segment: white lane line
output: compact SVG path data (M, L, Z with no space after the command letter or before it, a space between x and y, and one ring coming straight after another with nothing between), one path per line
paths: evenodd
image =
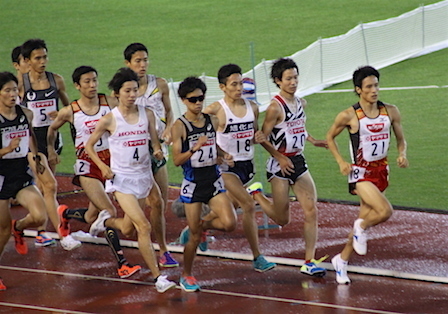
M448 277L443 277L409 273L400 271L367 267L349 265L347 268L348 272L366 275L370 275L390 277L404 279L448 284ZM233 252L228 251L208 250L204 253L198 249L196 254L203 256L225 258L237 260L250 261L254 260L252 254ZM271 256L265 256L268 261L281 265L300 267L306 262L301 259L288 258ZM107 245L106 239L102 237L93 237L88 234L84 234L88 236L80 237L74 236L78 240L86 243L101 244ZM121 247L138 248L138 242L131 240L120 240ZM184 247L180 245L167 245L167 247L170 252L183 254ZM330 262L323 262L318 265L328 270L333 271L335 270ZM32 230L25 230L24 232L25 236L35 237L38 231ZM48 232L51 237L57 239L58 235L56 233ZM159 252L160 248L157 243L153 243L154 249Z
M94 313L87 312L73 311L64 309L60 309L48 307L36 306L30 305L20 304L5 302L0 302L0 306L10 307L12 308L27 309L34 310L47 311L53 313L57 313L78 314L92 314Z
M396 314L396 312L392 312L348 306L318 302L309 301L294 299L266 296L260 295L217 290L205 289L201 289L201 293L206 293L220 295L254 299L277 302L296 304L328 308L351 310L366 313L389 314ZM87 275L55 271L37 269L8 266L0 266L0 269L15 271L52 275L67 276L82 279L86 279L108 281L142 285L153 286L155 285L153 283L134 280L114 278L108 277ZM85 312L70 311L50 308L28 305L23 305L10 303L0 302L0 305L10 306L14 307L56 311L58 313L90 314ZM177 289L182 289L178 286L176 286Z

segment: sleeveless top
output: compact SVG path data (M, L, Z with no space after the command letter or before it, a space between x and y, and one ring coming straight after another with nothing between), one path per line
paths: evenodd
M189 160L182 165L184 175L185 179L192 182L207 181L215 181L219 176L219 171L217 165L216 133L211 121L210 115L204 113L205 123L203 127L200 128L195 126L186 119L184 115L178 118L184 125L186 129L186 138L182 143L182 152L188 151L194 147L200 136L207 135L208 139L206 143L197 151L191 156Z
M47 127L53 122L48 115L49 112L58 110L58 101L59 97L56 82L53 73L49 72L45 72L47 77L50 84L49 88L42 90L36 90L32 89L30 80L29 73L23 74L24 94L22 105L30 109L33 113L33 118L32 122L33 128L38 128Z
M390 143L390 134L391 122L386 107L382 102L378 101L379 115L373 119L366 116L359 103L352 105L355 111L359 122L359 131L350 135L351 152L352 161L355 165L363 167L385 165L387 164L387 155Z
M4 155L0 160L0 174L4 175L7 174L11 174L11 170L15 173L19 172L18 169L27 170L28 164L27 155L29 151L30 131L30 124L25 114L20 106L16 105L15 107L17 115L15 119L11 120L6 119L4 116L0 114L0 147L3 148L7 147L13 138L21 138L19 145L15 150Z
M284 118L283 121L274 126L268 139L273 146L281 153L286 156L295 156L303 153L306 140L308 136L305 125L306 121L306 116L300 99L296 98L297 108L296 113L292 110L284 98L277 94L273 99L277 102L282 110Z
M157 85L157 79L155 75L147 75L148 84L145 93L137 98L135 102L136 104L144 107L149 109L153 111L156 117L156 128L159 138L161 138L166 125L166 115L164 105L162 99L162 94L159 89Z
M150 137L148 130L149 124L146 114L145 109L139 106L135 106L138 108L139 118L137 123L133 124L129 124L124 118L117 107L111 110L116 122L116 128L114 132L109 135L109 148L111 155L111 169L113 172L131 175L136 175L149 174L151 171L151 162L148 145L148 141Z
M87 142L94 130L99 119L111 111L104 94L98 94L99 102L99 107L97 112L93 115L89 115L84 112L80 106L77 100L73 101L70 106L72 107L73 115L73 120L74 134L72 134L75 145L77 159L87 159L89 158L85 150L84 144ZM109 155L108 148L109 150L108 133L104 133L98 142L94 146L95 151L96 151L101 159L104 151L106 151L106 155Z
M217 143L219 147L227 153L233 156L233 161L243 161L252 160L254 156L254 149L253 142L255 131L254 126L255 116L249 101L244 100L246 107L246 113L244 117L240 118L234 115L223 99L222 98L219 102L224 110L226 115L226 123L223 132L217 132Z

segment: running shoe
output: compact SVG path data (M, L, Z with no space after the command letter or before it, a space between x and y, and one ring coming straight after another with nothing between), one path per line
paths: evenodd
M4 284L2 278L0 278L0 291L3 291L7 289L7 288Z
M190 232L189 228L187 225L182 231L179 238L179 243L183 245L187 244L189 240ZM199 247L200 250L204 252L208 250L207 233L208 232L203 232L203 234L201 236L201 241L198 247Z
M66 211L69 208L65 205L60 205L59 207L58 205L57 211L59 218L58 232L61 237L66 237L70 234L70 230L69 219L65 218L64 215Z
M356 252L360 255L365 255L367 252L367 235L366 230L362 229L360 225L363 220L364 219L358 219L354 222L353 233L353 247Z
M124 264L117 270L120 278L127 278L131 276L137 272L141 270L141 266L139 265Z
M56 245L56 241L50 236L45 232L42 232L38 234L35 239L35 246L39 247L52 246Z
M94 236L94 237L98 235L100 233L105 231L106 230L105 221L111 217L110 213L106 210L102 210L98 215L97 219L92 223L90 228L89 231L90 235Z
M204 252L208 250L208 244L207 237L208 233L206 231L202 233L201 237L201 241L198 246L201 251Z
M254 195L254 194L263 192L263 187L261 182L255 182L247 188L246 189L249 194Z
M26 243L24 240L24 235L23 231L19 231L15 228L17 220L12 220L12 226L11 230L15 241L15 248L18 254L24 255L28 253L28 248Z
M187 292L191 292L200 291L201 287L197 284L197 280L192 276L186 276L180 278L180 285L183 290Z
M259 255L253 262L253 266L256 271L259 272L265 272L274 268L275 266L276 268L276 264L271 262L268 262L263 255Z
M179 265L179 263L171 256L170 252L166 251L159 259L159 263L160 267L178 267Z
M179 243L183 245L184 245L189 242L189 237L190 231L189 233L189 228L187 225L181 232L181 233L179 237Z
M168 280L167 277L167 276L160 275L157 279L156 283L155 284L156 288L159 293L163 293L168 290L173 288L176 287L176 283Z
M75 240L71 235L67 235L69 236L63 237L60 241L60 243L63 248L64 249L68 251L75 249L81 246L81 242L77 240Z
M316 277L321 277L325 276L326 272L326 269L321 267L318 267L313 259L312 261L303 265L302 266L300 270L304 274Z
M333 266L336 273L336 281L340 284L350 284L350 280L347 274L347 270L348 262L343 260L341 257L341 254L337 254L337 255L333 257L331 261Z

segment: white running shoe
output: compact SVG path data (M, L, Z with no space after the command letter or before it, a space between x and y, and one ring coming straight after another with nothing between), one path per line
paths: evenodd
M347 275L347 270L348 262L343 260L342 261L341 254L337 254L337 255L333 257L331 261L333 266L336 273L336 281L340 284L350 284L351 281Z
M167 276L160 275L157 279L155 286L157 290L159 293L163 293L168 290L172 288L176 287L176 283L168 280L167 277Z
M61 243L62 248L68 251L75 249L81 246L81 242L77 240L75 240L71 235L67 235L69 236L63 237L60 241L60 245Z
M354 221L353 234L353 247L356 253L360 255L366 255L367 251L367 235L366 230L362 229L360 225L363 220L364 219L358 219Z
M97 219L92 223L90 228L89 231L90 235L94 236L95 237L100 233L106 231L105 220L106 220L112 217L111 216L110 213L105 209L106 210L102 210L98 215Z

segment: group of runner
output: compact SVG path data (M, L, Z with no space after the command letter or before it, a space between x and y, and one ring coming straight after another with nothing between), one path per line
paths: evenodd
M305 99L296 97L299 80L299 68L291 58L280 58L272 64L271 77L280 90L268 107L260 130L258 120L259 112L257 103L245 98L241 67L228 63L218 70L219 86L224 95L222 99L203 108L207 87L199 77L189 76L179 84L178 95L186 107L186 112L174 122L170 103L168 85L164 79L148 74L148 49L141 43L130 44L124 51L125 67L119 69L108 85L112 92L110 96L98 93L98 73L92 66L80 66L73 71L72 80L81 97L69 104L62 76L46 71L48 52L45 42L40 39L31 39L13 51L12 55L18 78L8 72L0 72L0 128L1 132L0 161L0 253L13 233L17 253L26 254L27 247L22 235L25 228L37 228L36 246L54 245L55 241L45 231L47 216L58 232L62 248L69 250L79 247L81 243L70 236L70 218L91 224L89 232L93 237L103 232L117 261L119 277L126 278L140 270L141 266L130 264L122 254L117 229L126 237L137 236L140 251L154 278L157 291L163 292L177 285L159 272L159 267L175 267L180 266L167 249L165 235L165 213L168 197L168 173L166 163L170 144L174 164L183 168L184 179L182 183L180 199L184 206L188 225L180 234L180 242L185 245L182 272L179 283L184 291L197 291L201 288L193 274L193 263L197 249L208 250L207 235L208 230L234 231L237 221L235 208L241 208L243 229L253 255L253 268L262 273L277 266L265 258L259 247L255 208L257 202L265 214L281 227L290 222L289 190L294 193L304 213L305 262L301 268L302 273L313 276L325 276L326 270L318 265L323 259L315 259L318 225L317 192L303 154L306 140L318 147L329 148L340 167L341 173L349 176L350 192L359 195L361 202L359 216L342 252L332 259L338 283L348 284L347 263L353 250L363 256L367 250L367 229L387 220L392 215L392 207L383 193L388 184L388 169L387 155L392 129L396 137L399 154L397 161L400 167L407 167L406 144L397 107L378 101L379 72L370 66L358 68L353 75L353 81L359 101L338 115L325 140L316 140L306 130ZM82 186L90 201L88 208L72 209L57 203L56 195L57 185L54 174L62 145L59 130L66 122L71 126L77 155L73 183ZM261 183L255 181L254 153L256 144L261 144L271 156L267 162L267 178L272 187L272 199L265 197ZM352 162L345 161L340 154L334 138L346 128L350 132ZM10 203L13 198L30 212L25 218L11 221ZM117 217L117 211L107 194L112 192L124 213L124 217ZM156 257L151 240L152 228L160 248L160 257ZM145 206L150 206L149 221L145 214ZM207 204L211 211L203 213L203 204ZM58 100L65 106L59 110ZM0 289L7 289L1 281Z

